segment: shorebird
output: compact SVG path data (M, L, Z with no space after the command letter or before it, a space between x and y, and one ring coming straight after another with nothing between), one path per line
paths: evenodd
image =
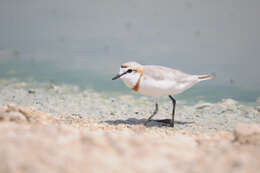
M155 103L155 109L151 116L144 122L144 126L157 114L158 110L158 98L162 96L168 96L171 100L173 105L172 116L170 122L170 126L174 128L174 120L176 100L171 96L181 93L190 88L197 83L201 81L212 79L215 75L214 74L200 75L190 75L178 70L162 66L156 65L142 65L136 62L128 62L121 65L119 73L111 80L115 80L121 78L126 86L139 93L146 96L150 96L154 97ZM163 121L157 120L161 122Z

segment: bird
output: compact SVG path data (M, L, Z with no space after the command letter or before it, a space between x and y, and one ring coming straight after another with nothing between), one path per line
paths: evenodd
M186 90L190 88L194 85L202 81L212 79L215 77L215 73L203 75L193 75L182 72L182 71L167 67L158 65L142 65L136 62L132 61L131 62L123 63L120 67L119 73L111 80L122 79L124 84L128 87L132 89L132 90L145 96L152 96L155 101L155 109L149 117L144 123L146 126L157 113L158 111L158 101L159 97L165 96L169 97L173 105L172 116L170 122L170 127L174 127L174 121L176 101L173 96L181 93Z

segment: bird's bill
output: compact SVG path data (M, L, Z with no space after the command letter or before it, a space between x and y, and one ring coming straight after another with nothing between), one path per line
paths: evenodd
M128 73L127 71L121 74L119 74L112 78L112 80L115 80Z

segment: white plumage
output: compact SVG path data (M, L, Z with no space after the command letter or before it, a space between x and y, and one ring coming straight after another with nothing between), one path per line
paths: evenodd
M200 81L212 79L215 76L211 74L207 75L193 75L187 74L178 70L162 66L152 65L142 65L136 62L127 62L129 63L122 64L118 75L112 79L121 78L126 86L143 95L147 96L151 96L155 97L155 100L158 100L158 97L163 96L168 96L176 102L170 95L175 95L180 93L188 89ZM149 118L150 120L156 113ZM175 102L174 107L175 109ZM157 107L158 110L158 104ZM174 116L174 110L173 113Z

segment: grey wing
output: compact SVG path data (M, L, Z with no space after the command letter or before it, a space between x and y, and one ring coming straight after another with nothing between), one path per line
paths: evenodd
M144 76L146 76L152 78L156 80L173 80L177 82L184 82L189 79L192 75L187 74L178 70L173 69L161 66L156 66L149 65L145 66L144 67Z

